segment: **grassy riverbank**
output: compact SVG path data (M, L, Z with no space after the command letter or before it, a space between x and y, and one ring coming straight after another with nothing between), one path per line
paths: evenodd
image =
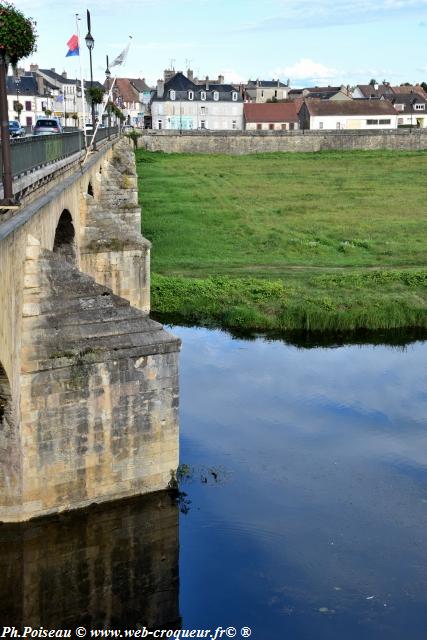
M427 327L427 186L427 152L335 152L300 154L263 154L248 156L166 155L138 150L137 160L144 235L152 241L152 306L155 311L174 314L186 321L254 329L298 329L343 330L363 328Z

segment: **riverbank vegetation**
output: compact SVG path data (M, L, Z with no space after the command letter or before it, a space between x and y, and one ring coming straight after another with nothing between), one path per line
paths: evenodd
M143 208L143 233L152 243L152 310L190 322L260 330L340 330L427 327L427 182L427 152L376 151L262 154L242 156L149 153L137 150L140 201Z

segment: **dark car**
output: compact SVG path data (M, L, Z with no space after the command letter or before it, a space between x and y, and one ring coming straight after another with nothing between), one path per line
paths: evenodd
M11 137L20 137L24 135L24 130L23 128L18 121L9 121L9 133Z
M38 118L33 128L33 135L46 135L53 134L62 133L62 129L61 126L57 120L53 118L49 118Z

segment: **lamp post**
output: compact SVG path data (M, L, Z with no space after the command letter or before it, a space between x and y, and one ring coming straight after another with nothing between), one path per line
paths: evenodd
M3 168L3 173L2 177L3 185L3 205L11 204L13 201L12 176L11 162L10 139L8 117L8 110L6 80L7 70L9 62L7 55L2 51L0 51L0 119L1 141L1 149Z
M107 114L108 118L107 122L108 136L108 140L110 140L111 115L111 109L109 93L110 91L110 82L111 72L109 68L109 59L107 54L106 59L106 68L105 72L107 84Z
M87 9L87 24L88 32L85 38L85 42L87 47L89 51L90 65L90 78L91 100L91 117L92 121L93 133L95 133L95 106L92 93L93 85L93 79L92 56L92 51L94 47L94 39L91 33L91 26L90 13ZM93 150L96 150L95 136L93 139Z

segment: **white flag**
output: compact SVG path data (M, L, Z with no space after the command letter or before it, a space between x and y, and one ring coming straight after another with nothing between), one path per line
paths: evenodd
M126 47L114 60L110 65L110 68L116 66L122 65L127 56L129 50L130 44L130 40L128 44Z

